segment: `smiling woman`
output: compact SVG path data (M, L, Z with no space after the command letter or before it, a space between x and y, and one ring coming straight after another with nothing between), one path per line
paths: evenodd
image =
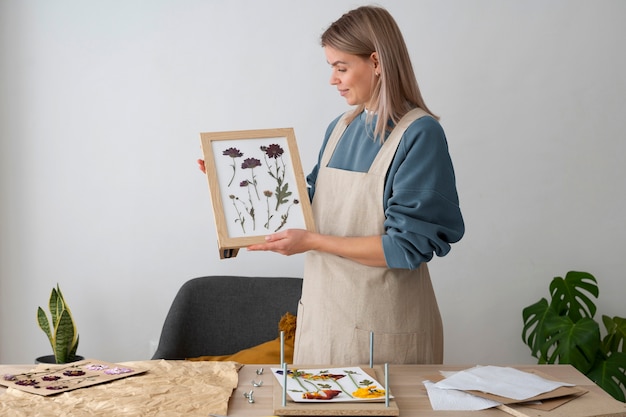
M368 103L372 98L377 79L380 75L379 63L375 52L368 57L364 57L345 53L329 46L325 46L324 48L327 59L332 68L332 74L330 80L330 84L336 86L342 97L345 97L347 103L351 105L357 105L365 103L365 107L374 108L373 103Z

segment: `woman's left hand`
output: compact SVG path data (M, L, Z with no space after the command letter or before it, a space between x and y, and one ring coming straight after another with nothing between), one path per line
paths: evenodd
M253 251L272 251L286 256L302 253L312 249L311 242L314 233L303 229L289 229L265 236L265 243L251 245L247 247L248 250Z

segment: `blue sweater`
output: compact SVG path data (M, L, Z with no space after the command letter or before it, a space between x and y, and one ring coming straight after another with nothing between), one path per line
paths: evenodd
M431 117L425 116L413 122L403 136L387 175L382 202L386 219L384 223L385 233L381 239L388 268L416 269L421 263L430 261L434 255L443 256L449 252L450 244L461 240L465 230L459 204L454 171L444 131L438 121ZM334 168L362 172L367 172L381 146L380 141L372 138L375 119L370 124L366 123L366 113L364 112L350 123L338 144L328 166ZM340 117L329 124L316 166L307 177L310 199L314 199L316 179L321 158L331 133Z

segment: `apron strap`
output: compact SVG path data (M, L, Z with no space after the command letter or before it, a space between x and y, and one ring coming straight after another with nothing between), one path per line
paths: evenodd
M328 164L337 144L348 125L346 121L348 117L351 113L351 111L346 111L341 117L336 124L330 136L325 148L322 158L321 162L320 167L326 167Z
M428 115L422 108L414 108L405 114L394 128L382 146L372 164L368 172L379 175L385 175L395 155L398 146L406 130L415 120Z

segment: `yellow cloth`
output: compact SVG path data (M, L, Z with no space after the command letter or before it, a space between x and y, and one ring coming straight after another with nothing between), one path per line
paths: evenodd
M187 359L191 361L231 361L243 364L280 364L280 337L275 339L247 349L245 349L230 355L214 356L203 356ZM294 344L296 321L296 316L286 313L281 319L279 323L279 331L284 331L284 361L290 364L293 360Z

